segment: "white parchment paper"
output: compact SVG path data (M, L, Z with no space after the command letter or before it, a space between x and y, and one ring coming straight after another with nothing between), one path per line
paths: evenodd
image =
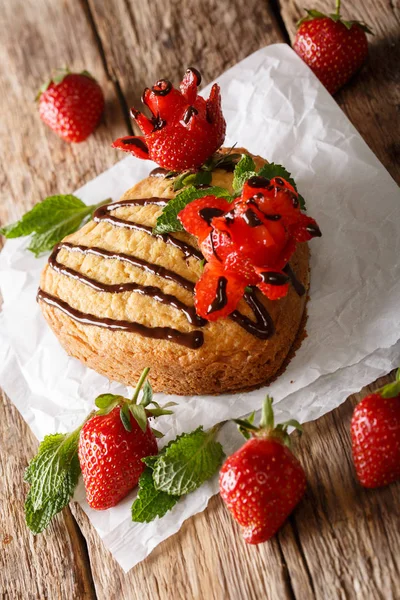
M277 417L296 417L302 422L314 419L338 406L349 395L390 370L400 362L400 196L397 186L328 93L308 68L287 45L277 44L258 51L218 78L222 91L224 113L227 121L227 146L237 143L268 159L285 165L292 173L307 202L308 211L319 223L324 237L310 242L312 278L306 339L283 375L267 389L275 399ZM0 383L39 439L51 432L72 430L91 409L95 396L107 391L129 395L127 387L109 381L66 355L42 317L35 300L40 273L47 259L35 259L26 249L26 240L9 240L0 256L0 287L5 301L0 318ZM178 503L170 513L150 524L130 523L130 507L135 491L116 507L105 512L92 511L86 504L82 484L74 497L82 506L106 545L125 571L146 557L157 544L179 530L184 520L205 508L211 495L218 491L215 479ZM211 397L173 397L179 405L174 416L161 418L156 426L166 434L164 442L201 424L207 428L220 421L240 416L260 407L266 388L249 393ZM125 190L148 174L153 164L128 157L77 191L77 195L89 204L110 196L116 201ZM220 437L227 454L241 444L233 426L223 427ZM165 400L159 393L157 400Z

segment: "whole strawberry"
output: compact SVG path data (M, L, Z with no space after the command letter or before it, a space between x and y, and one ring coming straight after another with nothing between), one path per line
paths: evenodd
M368 53L368 45L366 33L372 33L364 22L343 20L340 14L340 0L336 0L336 13L327 15L315 10L306 10L307 16L299 21L298 28L293 47L296 52L307 64L332 95L347 82L362 65L366 60Z
M247 421L236 420L242 433L247 437L252 436L243 446L226 460L220 471L220 494L234 518L243 527L243 537L247 543L256 544L267 541L275 534L304 495L306 487L306 478L302 466L287 446L290 440L287 431L289 425L302 429L297 421L292 420L274 427L274 421L271 398L267 397L264 404L262 418L258 428L252 424L252 419Z
M376 392L367 396L355 407L351 423L352 448L354 464L359 481L364 487L373 488L386 485L400 478L400 368L396 376L396 382L385 386Z
M201 76L195 68L188 68L179 89L173 87L171 82L165 79L158 80L151 89L147 88L143 92L142 101L152 114L151 120L136 109L131 108L131 114L144 136L126 136L115 141L113 147L121 149L143 159L151 159L164 168L175 171L180 171L200 167L224 142L226 125L221 108L220 88L217 84L213 85L208 100L198 96L197 89L201 81Z
M78 450L79 461L86 490L87 501L93 509L104 510L116 505L122 499L136 486L145 466L141 459L145 457L158 454L156 430L152 430L148 422L148 417L172 413L152 401L152 395L150 384L146 382L141 403L135 404L149 369L145 369L138 383L132 400L106 393L96 399L96 405L101 409L83 425L80 434ZM147 408L151 402L155 403L155 408Z
M67 69L58 69L55 76L41 88L38 96L40 117L51 129L67 142L82 142L94 131L100 119L104 109L104 96L101 88L95 79L86 71L79 73L72 73Z

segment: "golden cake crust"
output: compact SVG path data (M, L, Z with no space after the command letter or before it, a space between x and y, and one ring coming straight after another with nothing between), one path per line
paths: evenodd
M267 382L279 371L297 336L305 308L307 294L299 296L291 285L288 295L279 301L270 301L257 292L257 297L268 310L275 325L275 333L269 340L262 340L249 333L231 319L220 319L201 328L190 323L183 312L146 295L130 291L111 293L94 289L90 282L112 285L134 282L142 286L154 286L188 306L193 306L193 293L177 283L118 259L83 253L67 247L60 249L56 255L57 264L68 268L66 273L47 265L43 271L40 285L44 292L62 300L75 310L102 318L139 323L147 327L171 327L182 332L202 331L205 340L201 347L192 349L164 339L155 339L128 331L114 330L79 322L53 306L39 299L43 314L64 348L69 354L110 379L134 386L142 369L150 366L150 379L155 391L185 395L210 394L247 390ZM92 221L63 241L74 246L95 247L136 257L174 272L194 284L202 272L199 260L192 256L185 259L181 250L145 232L126 228L102 220L98 222ZM147 177L125 193L121 199L157 197L170 199L175 195L169 181L162 177ZM153 227L162 208L156 205L142 206L123 206L109 213L119 218ZM297 278L307 290L309 285L308 244L300 244L290 263ZM211 184L232 189L232 173L216 170ZM172 235L195 246L195 239L185 233ZM245 315L255 319L246 303L242 301L238 308ZM267 161L259 157L254 157L258 168ZM71 273L83 274L87 280L82 281L73 277Z

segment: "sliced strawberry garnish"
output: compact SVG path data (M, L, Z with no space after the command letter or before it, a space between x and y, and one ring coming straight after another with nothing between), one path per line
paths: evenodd
M192 201L179 213L178 218L182 224L186 231L196 236L201 240L205 238L212 230L211 224L214 218L226 213L232 205L223 198L217 198L213 196L205 196L205 197Z
M216 321L221 317L231 313L236 309L238 303L243 295L246 284L243 280L230 273L228 274L223 268L217 264L206 264L202 275L196 284L195 307L198 315L210 321Z
M196 93L201 80L200 74L193 68L187 71L179 89L174 88L171 82L165 79L158 80L151 89L147 88L143 92L142 100L152 113L151 120L135 109L131 109L131 115L143 133L148 150L147 155L133 144L130 148L126 143L121 143L125 138L118 139L113 145L140 158L153 160L166 169L178 171L200 167L222 144L224 140L226 127L221 108L221 102L219 88L216 84L212 87L210 97L207 101Z
M264 177L254 176L248 180L244 186L242 195L231 203L224 199L208 196L190 203L179 213L178 217L186 230L197 237L203 255L208 262L201 278L196 285L195 303L198 314L210 321L227 316L235 309L247 286L257 286L263 294L273 301L286 296L289 286L289 278L283 270L296 250L297 243L322 234L314 220L300 212L297 192L283 179L276 177L270 181Z
M112 145L114 148L118 148L131 153L140 158L147 159L149 155L149 150L146 143L144 136L125 136L114 141Z

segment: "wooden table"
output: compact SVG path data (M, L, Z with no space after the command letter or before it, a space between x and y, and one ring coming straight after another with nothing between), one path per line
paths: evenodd
M400 598L400 507L400 484L374 491L363 490L355 481L350 452L349 423L357 394L329 415L307 425L300 445L295 439L295 449L309 476L307 496L274 540L258 547L246 546L218 497L213 497L207 510L186 522L180 532L157 547L149 558L125 575L104 547L79 506L73 505L56 518L46 533L34 538L25 527L23 509L25 490L22 473L38 444L10 401L3 395L0 410L0 436L2 441L0 502L0 591L2 599L161 599L242 600L263 598L272 600L349 599L371 600ZM130 130L129 105L138 105L142 89L162 75L178 80L188 65L198 66L206 83L252 52L268 44L292 40L303 1L280 0L140 0L1 0L1 56L3 68L0 80L1 129L2 134L0 170L1 184L0 220L3 224L16 219L36 202L51 194L71 192L122 158L110 145L112 140ZM363 18L374 28L369 62L336 99L390 173L400 182L399 141L396 129L400 99L399 80L399 0L360 0L347 3L353 18ZM100 82L108 99L103 123L86 143L68 146L41 124L34 103L35 92L54 67L67 64L78 71L86 67ZM309 3L320 9L333 10L333 2L323 0Z

